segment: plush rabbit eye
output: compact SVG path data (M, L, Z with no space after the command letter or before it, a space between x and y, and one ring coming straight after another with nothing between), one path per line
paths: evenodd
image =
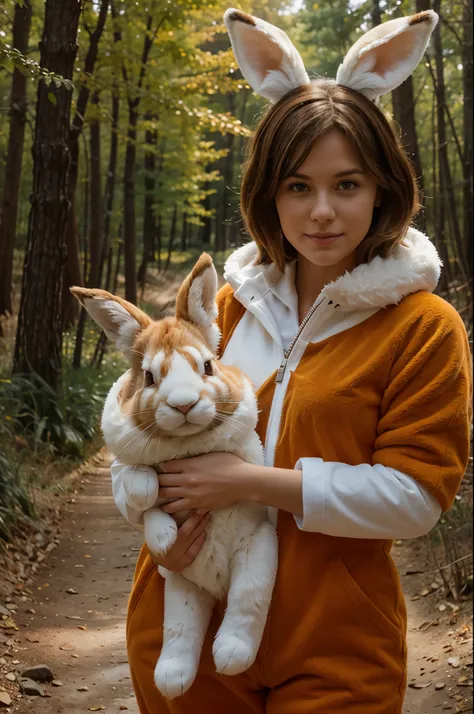
M212 362L209 360L204 363L204 371L205 375L210 376L214 375L213 374Z
M145 387L153 386L155 384L153 374L149 371L145 371L144 374L144 381Z

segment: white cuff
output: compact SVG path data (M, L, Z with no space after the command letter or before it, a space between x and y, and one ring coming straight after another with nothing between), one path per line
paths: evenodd
M152 502L146 504L145 507L140 509L130 504L130 499L125 484L127 480L130 485L132 480L136 480L146 471L142 476L152 475L156 478L156 473L151 467L141 466L137 469L136 467L124 464L116 459L111 465L112 489L112 493L117 507L121 513L132 525L143 527L143 513L154 504Z
M320 458L299 458L294 468L302 471L303 517L294 516L300 530L322 533L333 536L359 538L404 539L415 538L425 534L436 524L441 513L441 506L428 490L413 478L391 468L380 465L361 464L354 466L336 462L325 462Z

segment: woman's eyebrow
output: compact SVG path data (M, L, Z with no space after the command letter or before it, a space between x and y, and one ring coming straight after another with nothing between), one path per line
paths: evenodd
M349 175L359 174L363 175L366 173L362 169L356 168L350 168L352 169L345 170L334 174L334 178L337 178ZM286 178L299 178L305 180L311 180L311 177L300 172L295 172Z

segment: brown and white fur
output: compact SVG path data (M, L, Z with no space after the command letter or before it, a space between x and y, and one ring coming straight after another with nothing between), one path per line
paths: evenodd
M102 428L107 446L123 465L124 485L129 506L145 512L143 517L145 541L153 555L165 554L177 538L177 527L188 515L182 512L176 520L159 508L159 480L156 470L163 461L219 451L231 452L250 463L263 464L263 449L255 428L257 421L257 403L251 383L237 368L223 365L215 358L220 332L215 324L217 276L211 257L204 253L181 287L177 297L176 316L154 321L135 306L102 290L75 288L70 289L98 323L130 360L130 369L118 379L109 392L102 415ZM227 610L212 647L217 672L231 675L245 671L255 660L265 624L277 569L277 542L275 530L268 520L267 508L257 504L239 503L232 507L213 512L205 544L194 561L179 574L159 567L159 571L166 579L163 647L155 671L156 686L168 698L179 696L191 686L198 668L202 645L215 601L227 596Z

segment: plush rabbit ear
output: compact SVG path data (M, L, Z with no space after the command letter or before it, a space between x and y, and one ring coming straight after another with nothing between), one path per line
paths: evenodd
M235 57L244 77L256 93L268 99L272 102L276 102L283 96L293 89L310 83L301 57L285 32L267 22L233 8L229 8L224 15L224 22L228 31Z
M427 10L409 17L398 18L378 25L366 33L351 47L338 70L336 79L337 83L353 89L373 100L399 86L414 70L422 58L432 33L438 21L438 16L433 10Z
M90 289L79 287L73 287L69 291L75 296L104 331L108 337L127 357L131 356L134 342L138 333L152 323L151 319L137 307L123 299L100 289Z
M193 324L198 327L205 337L214 351L216 350L220 335L215 322L218 312L216 302L218 283L217 274L211 257L208 253L203 253L190 273L181 286L176 299L176 318L184 320Z

